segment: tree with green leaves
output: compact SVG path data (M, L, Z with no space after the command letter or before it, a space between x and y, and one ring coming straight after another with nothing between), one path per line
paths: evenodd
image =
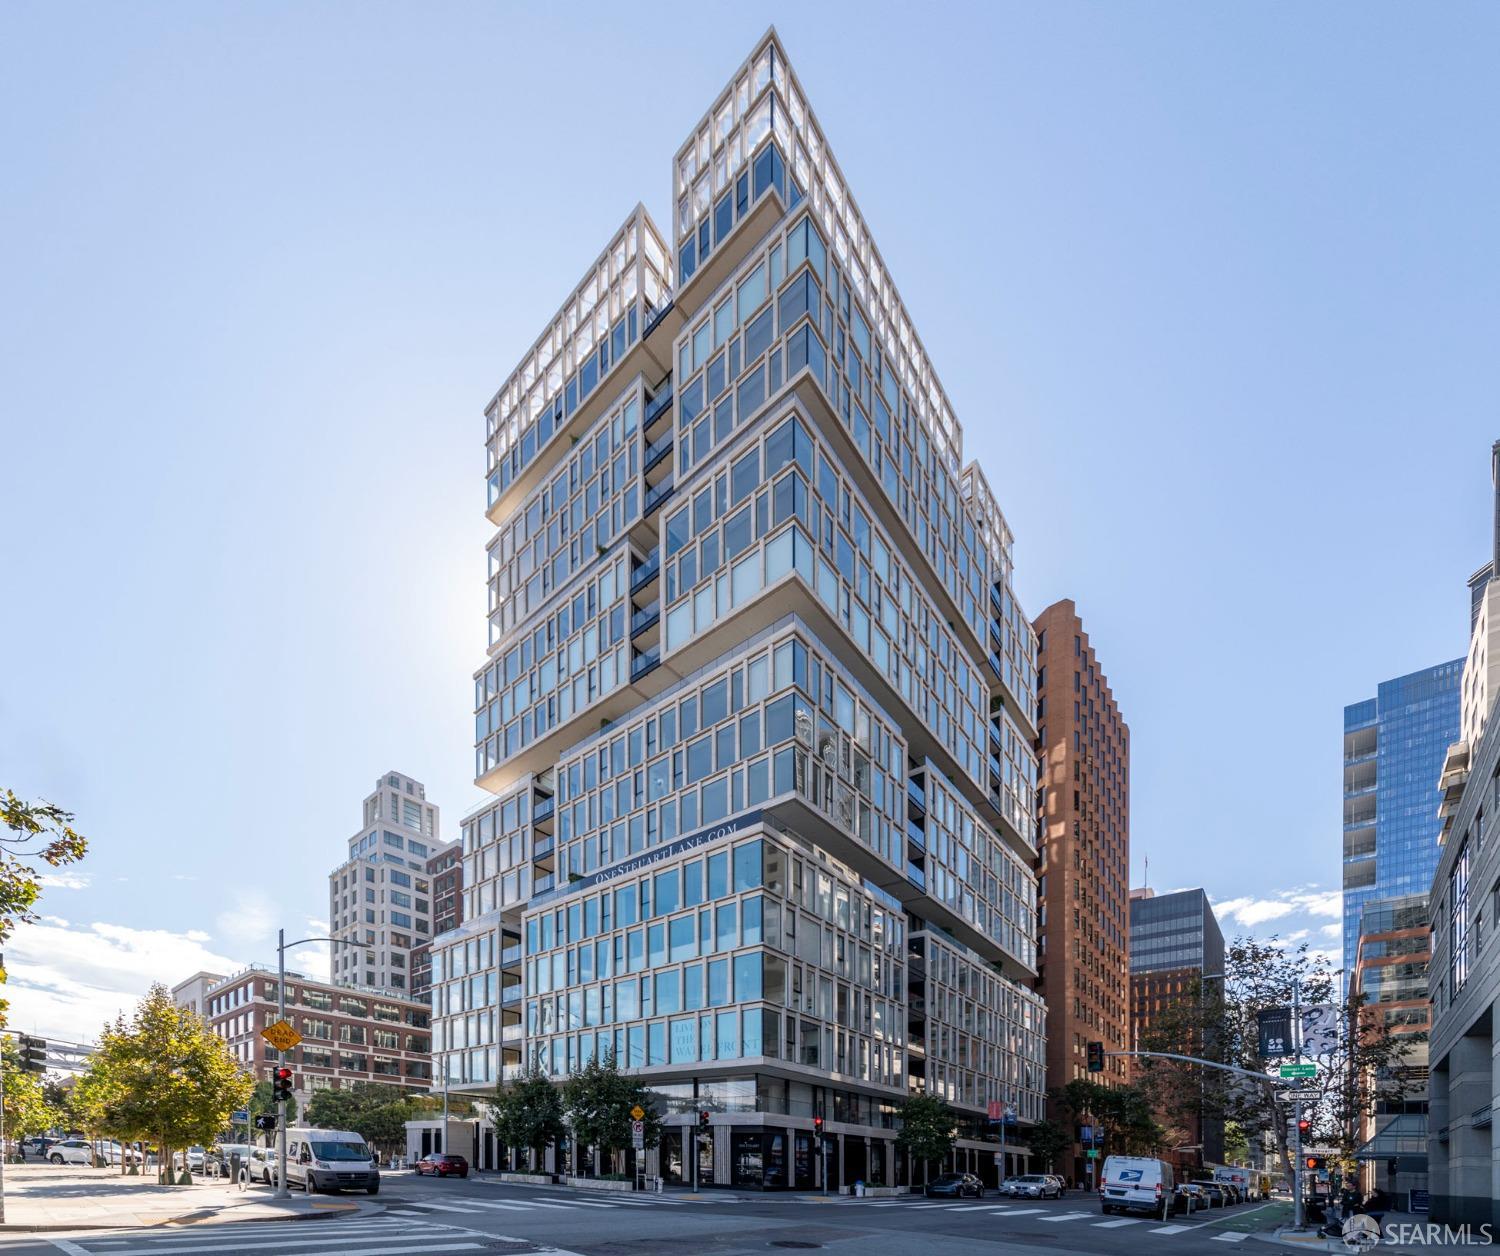
M60 1113L48 1100L42 1075L21 1070L19 1052L14 1039L6 1037L0 1045L0 1068L3 1072L3 1126L6 1138L17 1140L48 1132L60 1119Z
M902 1105L900 1113L901 1123L896 1142L911 1158L922 1163L924 1183L927 1179L931 1161L945 1159L952 1150L956 1134L956 1119L949 1105L939 1097L926 1093L916 1093L907 1098Z
M1314 954L1305 942L1292 948L1275 937L1263 941L1240 936L1226 950L1222 990L1217 981L1193 984L1182 1000L1158 1013L1142 1040L1142 1049L1190 1054L1267 1076L1271 1065L1259 1057L1258 1016L1261 1010L1291 1007L1296 985L1302 1007L1337 1007L1343 1030L1331 1051L1309 1059L1318 1066L1318 1076L1297 1082L1298 1089L1316 1091L1317 1098L1304 1104L1304 1116L1312 1121L1312 1141L1338 1149L1347 1159L1356 1151L1361 1118L1373 1114L1382 1101L1400 1101L1420 1088L1425 1071L1407 1063L1409 1053L1427 1041L1425 1033L1395 1034L1385 1020L1366 1011L1362 995L1340 1000L1336 971L1325 954ZM1277 1099L1275 1087L1185 1062L1144 1059L1143 1079L1168 1112L1186 1105L1210 1118L1233 1122L1246 1140L1257 1141L1269 1135L1280 1154L1283 1172L1290 1177L1292 1147L1288 1134L1289 1105Z
M6 788L0 800L0 887L0 946L10 937L17 924L34 922L37 918L34 908L42 890L43 865L54 869L83 859L88 841L72 828L73 814L47 802L28 803ZM5 1024L8 1001L0 1000L0 1026ZM0 964L0 982L5 981L5 969Z
M1141 1088L1133 1085L1109 1086L1088 1080L1075 1078L1061 1087L1049 1091L1049 1096L1067 1113L1070 1124L1092 1124L1102 1133L1104 1154L1149 1155L1162 1150L1166 1132L1156 1119L1151 1096Z
M561 1141L567 1134L562 1097L557 1087L534 1060L515 1081L497 1083L495 1097L489 1101L489 1109L498 1139L507 1147L527 1148L532 1154L532 1168L539 1168L547 1146Z
M359 1082L342 1088L317 1091L310 1100L307 1112L307 1123L312 1126L347 1129L358 1133L381 1154L388 1154L405 1148L405 1123L413 1117L412 1105L403 1088L375 1082Z
M246 1105L252 1092L252 1081L243 1073L228 1046L196 1012L175 1006L164 985L154 983L128 1020L123 1014L104 1028L85 1077L92 1077L104 1129L123 1139L150 1138L159 1146L164 1181L171 1183L172 1153L193 1144L211 1144L228 1124L232 1112Z
M569 1077L562 1087L562 1098L566 1119L576 1143L584 1147L597 1147L607 1155L622 1150L632 1144L632 1110L638 1106L644 1111L644 1143L649 1148L659 1143L661 1127L649 1090L637 1076L622 1073L617 1066L614 1054L611 1050L601 1057L595 1056L578 1072Z
M1073 1144L1071 1133L1055 1120L1044 1119L1023 1133L1022 1137L1031 1153L1034 1161L1033 1172L1050 1172L1059 1157L1071 1148Z

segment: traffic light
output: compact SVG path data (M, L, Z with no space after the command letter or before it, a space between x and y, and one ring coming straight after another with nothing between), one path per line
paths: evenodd
M46 1067L46 1041L38 1037L20 1034L18 1040L21 1071L31 1073L43 1073Z
M1304 1162L1305 1168L1311 1171L1320 1171L1326 1167L1326 1157L1320 1156L1306 1156Z
M1104 1072L1104 1044L1100 1041L1092 1041L1087 1044L1087 1071L1092 1072Z
M293 1097L292 1070L283 1066L277 1068L273 1075L273 1100L278 1103L285 1101L291 1101Z
M263 1114L256 1117L254 1123L256 1129L266 1132L272 1132L277 1128L278 1118L276 1114Z
M1305 1140L1309 1135L1311 1126L1311 1120L1304 1118L1297 1122L1298 1135Z
M698 1114L698 1124L700 1129L705 1130L709 1129L711 1124L711 1113L707 1110L700 1110Z
M824 1118L816 1115L813 1119L813 1128L816 1137L821 1138L824 1128Z

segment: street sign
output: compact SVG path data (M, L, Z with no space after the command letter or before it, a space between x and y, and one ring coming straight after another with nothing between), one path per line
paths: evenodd
M1280 1066L1279 1074L1282 1079L1300 1079L1317 1077L1317 1065L1310 1063L1299 1063L1297 1064L1285 1064Z
M635 1150L644 1150L644 1136L645 1130L644 1121L638 1118L632 1121L632 1145ZM637 1106L636 1110L642 1110Z
M645 1111L639 1104L635 1104L630 1111L631 1117L638 1126L645 1116Z
M230 1119L231 1124L248 1124L249 1120L249 1114L247 1109L240 1109L233 1112Z
M280 1020L264 1028L260 1035L279 1051L290 1051L302 1042L302 1037L288 1021Z
M1315 1090L1301 1090L1295 1089L1281 1092L1279 1097L1290 1102L1315 1102L1321 1097L1319 1092Z
M1086 1151L1086 1157L1091 1160L1099 1158L1101 1152L1096 1148L1091 1148Z

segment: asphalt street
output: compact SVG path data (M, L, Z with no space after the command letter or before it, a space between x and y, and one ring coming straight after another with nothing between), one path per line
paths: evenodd
M859 1252L859 1256L903 1256L926 1248L945 1253L1061 1253L1085 1256L1221 1256L1279 1218L1274 1206L1233 1208L1165 1223L1153 1219L1102 1216L1094 1198L1076 1194L1061 1201L876 1199L783 1195L764 1196L609 1194L502 1185L484 1180L433 1179L393 1173L384 1180L375 1215L330 1219L0 1237L3 1256L333 1256L404 1256L548 1252L588 1256L728 1256L796 1250Z

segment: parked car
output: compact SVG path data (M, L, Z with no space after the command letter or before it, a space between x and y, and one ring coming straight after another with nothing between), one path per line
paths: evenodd
M1029 1174L1016 1179L1018 1196L1030 1198L1060 1198L1063 1191L1062 1181L1053 1175Z
M1007 1196L1017 1196L1021 1194L1020 1181L1022 1180L1018 1177L1010 1177L1003 1180L998 1189L999 1194Z
M62 1141L54 1137L44 1136L35 1136L22 1140L21 1144L24 1154L37 1157L46 1158L48 1148L60 1141Z
M374 1154L358 1132L320 1128L294 1127L287 1130L287 1159L285 1169L288 1186L303 1189L308 1195L317 1191L362 1188L370 1195L378 1194L380 1181L378 1163Z
M967 1173L946 1173L928 1182L924 1189L924 1194L930 1198L961 1198L966 1197L983 1198L986 1192L986 1188L977 1176Z
M273 1148L253 1147L250 1152L249 1175L251 1181L257 1181L269 1186L275 1184L277 1173L277 1151Z
M125 1163L142 1163L141 1153L132 1148L125 1148L116 1140L104 1140L66 1139L54 1142L47 1150L46 1157L51 1163L58 1165L66 1164L91 1165L101 1160L107 1164L118 1165Z
M1106 1214L1117 1212L1137 1211L1167 1219L1174 1209L1176 1198L1174 1169L1171 1164L1155 1158L1127 1156L1108 1156L1105 1161L1099 1188L1101 1211Z
M1045 1174L1041 1176L1049 1178L1057 1184L1059 1194L1059 1198L1067 1189L1067 1184L1066 1179L1059 1175L1053 1174Z
M468 1161L462 1155L443 1153L434 1153L423 1157L414 1166L417 1175L431 1174L440 1177L455 1176L466 1179L469 1169Z
M1202 1187L1204 1193L1207 1197L1211 1206L1225 1207L1227 1203L1226 1189L1221 1183L1209 1181L1201 1181L1196 1184Z
M1200 1211L1208 1207L1209 1203L1200 1186L1193 1183L1179 1183L1175 1189L1176 1203L1176 1211L1190 1214L1195 1211Z

